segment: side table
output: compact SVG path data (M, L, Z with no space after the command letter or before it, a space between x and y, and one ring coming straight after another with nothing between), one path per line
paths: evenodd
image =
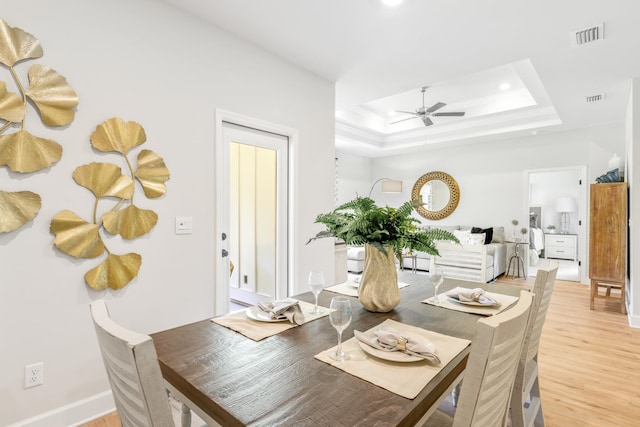
M402 261L406 258L411 259L411 271L416 274L417 268L417 255L412 253L403 253L402 256ZM406 269L404 267L404 263L402 263L401 268L402 270Z
M524 260L522 256L519 251L519 245L528 245L528 242L520 241L507 241L507 243L515 244L515 253L510 257L508 265L505 276L508 278L511 271L512 263L515 270L511 276L512 278L521 277L526 278ZM522 276L519 274L522 270Z

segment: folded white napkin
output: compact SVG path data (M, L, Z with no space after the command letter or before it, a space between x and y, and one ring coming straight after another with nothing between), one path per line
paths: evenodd
M423 337L418 338L406 337L397 331L382 328L375 331L373 336L354 330L354 334L357 340L372 347L382 351L400 351L410 355L420 357L430 361L436 364L440 364L440 360L435 353L436 351L435 345L429 340Z
M257 306L263 311L269 313L271 319L278 320L282 320L286 319L295 324L302 324L304 320L297 300L286 299L288 300L276 301L265 303L260 302Z
M456 292L452 292L447 294L449 296L462 302L477 302L483 305L496 305L499 303L497 301L488 295L486 293L483 289L479 288L472 289L461 289Z

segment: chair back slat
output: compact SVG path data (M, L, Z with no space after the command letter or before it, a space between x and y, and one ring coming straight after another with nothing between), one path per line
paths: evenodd
M174 424L164 384L157 359L157 355L151 337L128 330L113 322L109 316L106 305L103 299L92 303L90 308L103 360L111 387L117 411L123 427L140 427L144 426L161 427L174 427Z
M511 411L511 422L513 427L529 427L533 425L544 425L544 419L540 397L537 358L539 344L546 316L550 303L559 264L553 260L546 268L538 269L535 282L532 290L533 298L532 309L520 359L516 373L510 407Z
M532 294L523 290L516 305L499 314L478 321L470 352L461 392L454 420L454 427L487 426L501 426L506 424L510 398L518 362L520 358L524 338L531 308Z

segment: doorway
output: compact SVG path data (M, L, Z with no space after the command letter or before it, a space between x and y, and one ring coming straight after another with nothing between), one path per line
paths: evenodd
M232 302L250 305L287 296L289 278L288 270L289 154L290 137L286 134L272 132L273 127L260 121L231 113L217 110L216 119L216 233L216 258L215 315L227 313Z
M526 215L529 219L529 234L530 242L528 266L529 276L535 276L537 268L546 266L551 260L559 263L557 279L587 283L586 267L587 241L586 207L587 200L586 187L586 166L533 170L525 171L525 187Z

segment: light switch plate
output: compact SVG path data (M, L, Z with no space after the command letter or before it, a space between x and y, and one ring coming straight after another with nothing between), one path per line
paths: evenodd
M175 226L175 234L191 234L193 227L193 221L192 217L176 217Z

